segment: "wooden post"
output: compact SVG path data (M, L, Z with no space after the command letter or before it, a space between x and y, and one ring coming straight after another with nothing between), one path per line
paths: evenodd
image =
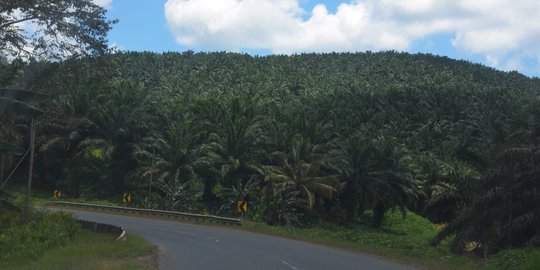
M35 134L35 125L33 117L31 121L30 132L30 153L29 160L30 158L29 172L28 179L27 194L25 202L24 217L24 224L28 223L29 219L30 204L31 192L32 179L33 173L34 154Z

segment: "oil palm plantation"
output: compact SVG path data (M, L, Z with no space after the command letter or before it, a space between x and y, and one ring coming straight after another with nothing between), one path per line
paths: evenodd
M354 220L356 215L368 209L373 209L373 225L377 227L381 225L386 211L392 208L397 207L403 210L413 204L417 197L417 187L409 172L405 167L404 158L406 154L405 149L399 144L395 138L390 137L378 136L366 130L352 135L341 143L340 151L334 153L333 157L341 170L341 178L343 182L339 188L342 205L346 211L346 218L350 221Z

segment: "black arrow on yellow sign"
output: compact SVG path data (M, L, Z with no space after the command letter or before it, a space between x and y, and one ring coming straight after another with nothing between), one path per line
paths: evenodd
M128 193L124 193L123 195L123 199L122 199L124 203L128 203L131 202L132 198L132 195Z
M54 190L53 194L53 198L56 199L60 199L62 194L63 193L59 190Z
M237 212L240 213L247 213L248 209L248 202L244 200L245 201L238 201L237 204Z

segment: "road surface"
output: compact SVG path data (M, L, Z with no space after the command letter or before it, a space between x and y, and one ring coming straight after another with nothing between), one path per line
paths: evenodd
M214 269L251 269L316 270L377 269L390 270L411 270L411 267L385 261L358 253L315 244L226 228L182 223L144 218L80 211L69 210L81 219L116 225L124 227L128 232L137 234L159 246L160 250L158 262L161 270L192 269L199 270Z

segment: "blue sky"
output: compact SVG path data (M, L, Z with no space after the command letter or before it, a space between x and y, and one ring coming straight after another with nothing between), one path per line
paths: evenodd
M165 1L157 0L115 0L108 9L107 17L119 19L119 23L115 25L108 38L110 43L116 45L121 49L135 51L154 51L158 52L171 51L181 51L190 49L180 44L177 44L167 25L164 14L164 7Z
M110 43L120 47L122 49L136 51L153 51L158 52L191 50L198 51L202 49L195 46L187 46L177 43L171 32L164 15L165 13L164 7L167 0L115 0L104 6L108 9L107 16L112 19L115 18L120 20L119 24L115 25L113 30L109 34L109 39ZM324 3L327 7L334 12L340 1L332 1L328 0L318 1L313 1L304 0L300 1L306 10L310 10L318 3ZM260 54L266 54L269 50L252 50L253 53Z
M467 1L449 0L364 0L342 1L316 0L93 0L108 9L108 18L118 18L119 22L109 34L109 42L120 49L134 51L229 51L255 54L348 51L370 51L390 50L429 53L480 63L502 70L517 70L529 76L540 76L540 50L536 44L540 44L540 24L535 22L540 21L540 0L522 0L518 6L515 1L502 0L498 1L484 0Z

